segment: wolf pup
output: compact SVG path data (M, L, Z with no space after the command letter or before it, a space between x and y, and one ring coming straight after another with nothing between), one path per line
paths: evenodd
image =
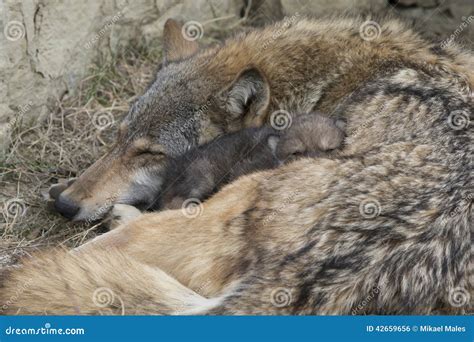
M170 159L163 179L163 183L158 202L151 206L151 209L176 209L181 207L186 199L195 199L203 201L229 183L246 174L276 167L296 156L321 156L326 152L340 147L344 138L344 132L338 125L342 125L341 120L337 121L320 113L298 114L288 129L278 130L268 125L258 128L249 128L217 138L211 142L190 150L179 157Z
M224 185L229 183L241 176L256 171L277 167L280 163L276 155L276 149L280 136L280 132L268 126L258 128L248 128L218 138L208 143L193 149L176 158L172 158L168 161L159 198L158 206L154 206L150 209L174 209L181 208L184 200L192 198L203 201L216 192Z

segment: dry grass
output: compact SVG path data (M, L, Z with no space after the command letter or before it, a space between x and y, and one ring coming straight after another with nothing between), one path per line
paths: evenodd
M76 176L107 150L113 140L115 128L121 117L128 109L129 103L144 90L151 80L161 57L159 48L152 50L135 47L130 48L108 61L99 61L90 71L90 75L81 81L76 93L65 97L57 103L58 110L51 113L45 122L32 126L16 121L12 138L12 145L0 168L0 199L4 205L0 219L0 265L10 263L15 255L22 255L35 249L51 245L73 247L79 245L103 231L104 227L99 223L92 226L84 224L70 222L48 209L46 198L48 187L62 179ZM108 126L103 128L95 122L102 113L113 119Z

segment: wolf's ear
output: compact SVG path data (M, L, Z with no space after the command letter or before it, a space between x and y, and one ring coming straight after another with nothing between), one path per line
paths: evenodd
M225 105L227 111L235 118L245 118L247 123L254 122L259 122L263 123L264 115L268 107L270 99L270 90L268 82L262 72L258 69L254 67L250 67L241 72L236 78L226 92Z
M175 61L183 59L189 57L198 51L199 46L195 41L187 40L182 32L182 26L178 22L173 19L168 19L164 25L163 38L164 64Z

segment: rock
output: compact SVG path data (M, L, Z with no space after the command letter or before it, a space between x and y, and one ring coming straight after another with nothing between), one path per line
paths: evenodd
M376 12L387 7L388 6L388 2L384 0L320 0L316 1L312 0L301 0L297 1L287 0L281 0L283 11L285 15L291 15L297 13L308 15L321 16L334 13L341 13L346 11L359 12L370 10Z

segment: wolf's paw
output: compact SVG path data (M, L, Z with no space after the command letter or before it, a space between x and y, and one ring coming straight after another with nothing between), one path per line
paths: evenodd
M106 221L110 230L112 230L123 224L128 222L142 214L141 211L135 207L130 205L122 204L115 204L110 212L108 217Z

